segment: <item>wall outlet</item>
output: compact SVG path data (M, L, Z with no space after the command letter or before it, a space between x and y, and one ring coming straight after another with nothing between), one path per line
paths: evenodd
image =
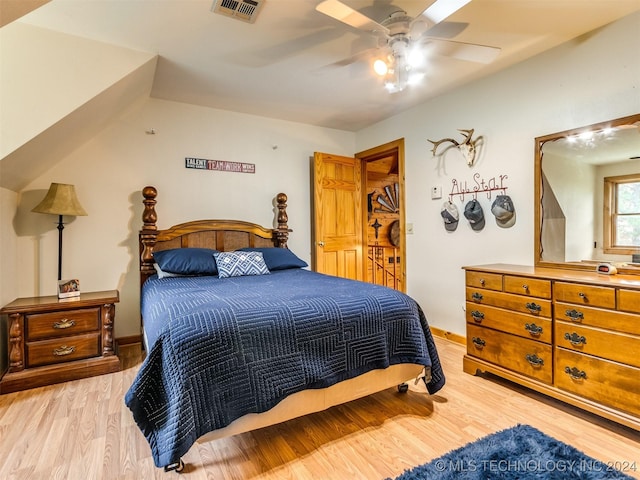
M438 199L442 198L442 187L440 186L433 186L431 189L431 199Z

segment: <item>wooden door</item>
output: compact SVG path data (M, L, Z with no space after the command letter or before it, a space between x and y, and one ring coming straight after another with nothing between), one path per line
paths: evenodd
M361 160L354 158L316 152L314 156L313 201L313 213L314 271L352 279L363 280L363 261L361 171Z

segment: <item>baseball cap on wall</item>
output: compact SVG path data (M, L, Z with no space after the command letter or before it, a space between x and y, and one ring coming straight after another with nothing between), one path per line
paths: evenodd
M444 220L445 231L455 231L457 228L459 220L459 214L456 205L449 201L443 203L441 211L441 215Z
M472 229L475 231L479 231L483 229L485 225L485 219L482 207L478 201L475 199L468 202L465 207L464 216L468 219Z
M514 205L510 197L506 195L498 195L492 205L491 210L492 214L495 216L497 225L503 228L509 228L515 224L516 220L516 214Z

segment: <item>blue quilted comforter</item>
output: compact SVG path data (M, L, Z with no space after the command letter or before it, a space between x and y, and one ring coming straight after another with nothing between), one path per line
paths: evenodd
M444 377L433 340L424 315L417 303L405 294L380 286L324 275L301 269L274 271L269 275L225 278L207 277L150 278L145 284L142 297L142 311L148 348L147 355L124 400L149 443L156 466L165 466L177 462L198 438L208 432L225 426L245 414L267 411L288 395L305 389L326 387L369 371L400 363L413 363L431 367L431 377L427 384L428 391L435 394L444 384Z

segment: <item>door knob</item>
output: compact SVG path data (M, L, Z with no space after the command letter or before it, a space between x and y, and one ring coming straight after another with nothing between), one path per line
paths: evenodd
M318 244L318 246L323 247L325 245L324 241L319 241Z

